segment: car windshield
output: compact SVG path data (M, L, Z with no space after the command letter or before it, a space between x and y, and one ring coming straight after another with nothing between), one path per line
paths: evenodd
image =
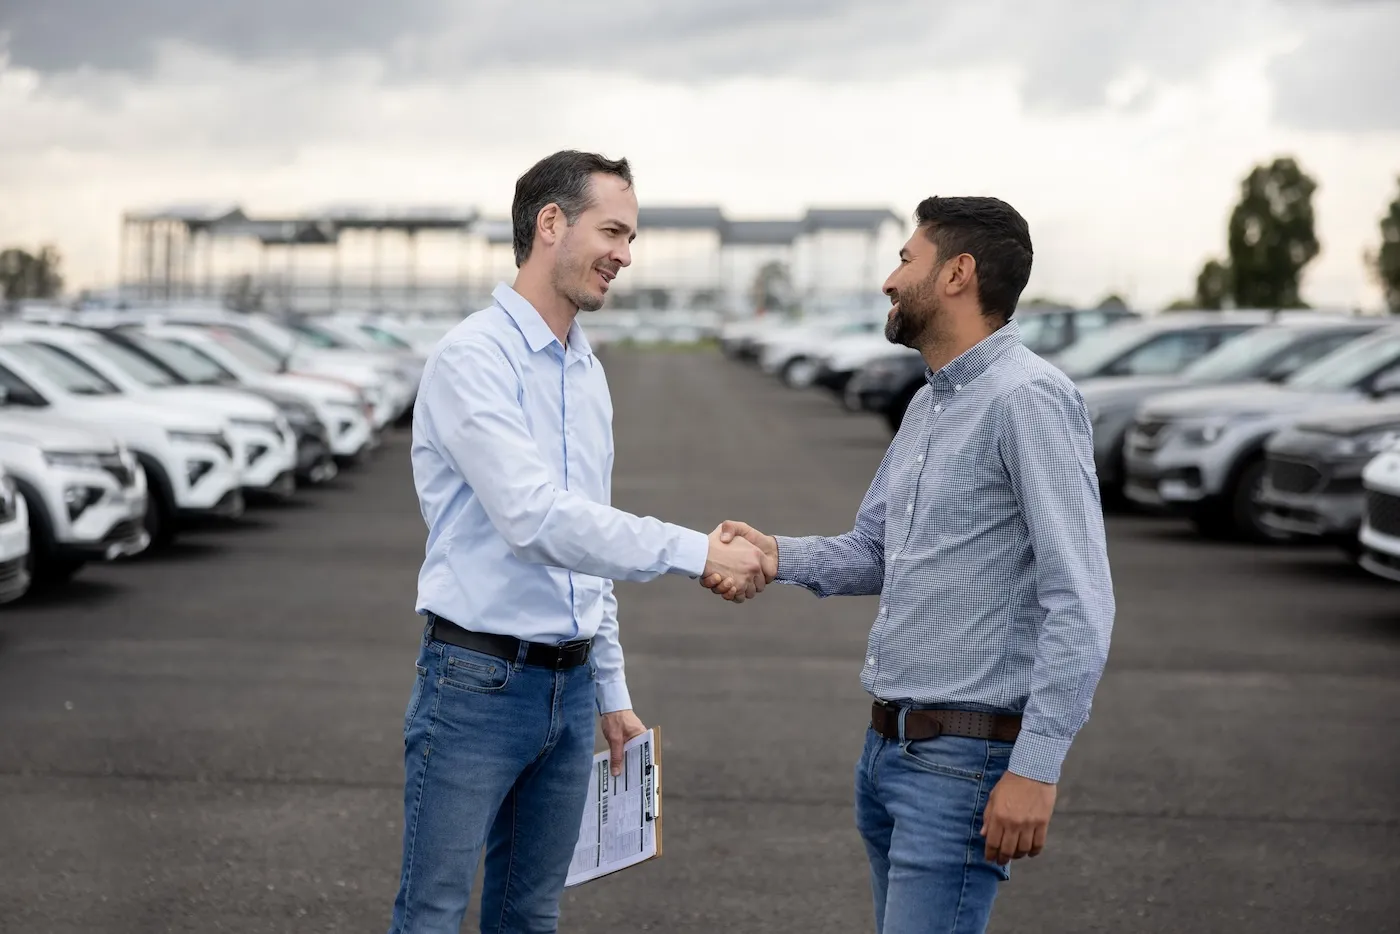
M406 350L411 349L411 345L389 332L375 326L367 325L360 325L360 329L377 342L395 349Z
M94 351L128 376L145 386L151 388L163 388L178 385L178 380L168 372L155 365L135 351L114 342L104 340L93 345Z
M1201 383L1214 383L1248 378L1255 375L1279 353L1294 343L1311 339L1314 335L1297 329L1280 327L1255 329L1226 342L1183 370L1181 376L1187 381Z
M297 325L296 329L299 335L308 343L315 347L326 349L336 349L348 346L343 341L316 328L308 325Z
M1018 319L1020 337L1023 344L1034 352L1047 345L1048 339L1056 328L1052 327L1056 322L1056 316L1049 314L1031 314Z
M207 330L226 350L241 362L264 373L275 373L281 370L282 360L272 351L249 339L245 332L221 327L212 327Z
M1299 370L1284 383L1287 387L1306 390L1337 391L1354 388L1376 371L1391 363L1400 361L1400 330L1388 330L1381 334L1345 345L1332 353Z
M119 395L120 390L97 371L68 354L43 344L21 342L4 345L5 349L17 360L41 373L65 391L76 395L95 396Z
M1071 378L1076 379L1089 376L1097 372L1127 351L1137 346L1150 337L1163 333L1161 328L1148 325L1123 324L1089 335L1071 345L1054 357L1054 364Z
M131 342L191 383L203 385L213 385L237 382L235 375L199 350L181 342L167 340L136 332L129 332L126 336Z

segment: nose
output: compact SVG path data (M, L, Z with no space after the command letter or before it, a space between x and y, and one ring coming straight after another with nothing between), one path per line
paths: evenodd
M614 261L622 267L630 267L631 261L630 244L625 242L612 250L610 255Z
M895 289L892 283L895 274L891 273L882 286L882 292L893 300L895 294Z

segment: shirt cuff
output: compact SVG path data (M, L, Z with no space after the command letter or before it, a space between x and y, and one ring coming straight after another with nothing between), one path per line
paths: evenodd
M600 714L610 713L622 710L632 709L632 704L627 686L624 678L619 680L595 683L598 710Z
M778 565L774 581L797 585L811 589L812 571L812 558L810 546L805 539L796 537L774 536L777 545Z
M708 559L709 537L704 533L689 529L676 527L680 538L672 566L672 573L685 573L692 579L698 579L702 576Z
M1022 731L1016 740L1008 766L1008 770L1023 777L1050 784L1058 783L1062 764L1072 743L1072 739L1054 738L1030 732Z

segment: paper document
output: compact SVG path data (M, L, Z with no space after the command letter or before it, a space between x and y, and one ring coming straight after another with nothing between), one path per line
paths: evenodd
M581 884L661 855L660 766L660 728L654 727L625 743L623 772L614 779L610 769L610 751L603 751L595 756L578 842L565 886Z

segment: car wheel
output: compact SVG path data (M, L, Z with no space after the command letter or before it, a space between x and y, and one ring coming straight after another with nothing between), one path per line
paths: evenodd
M173 491L164 471L154 459L142 454L137 454L138 460L147 476L147 503L143 524L151 542L143 554L149 554L172 543L177 532L176 511Z
M815 380L818 369L817 364L809 358L798 357L785 364L782 371L782 379L791 388L805 388L811 386Z
M68 582L86 564L84 560L60 556L51 521L41 498L36 490L30 489L26 490L27 484L18 483L19 491L25 498L29 516L30 547L26 559L26 569L30 577L29 594L42 594L60 587Z

